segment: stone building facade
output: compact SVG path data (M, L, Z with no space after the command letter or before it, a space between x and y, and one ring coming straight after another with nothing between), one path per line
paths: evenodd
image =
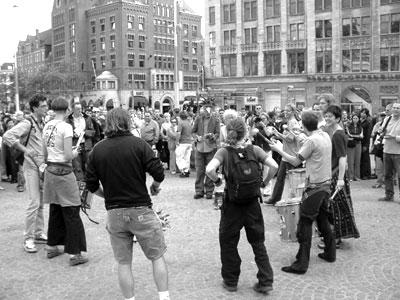
M256 104L261 104L265 109L269 110L276 106L281 107L290 101L300 106L311 106L320 94L328 92L333 94L345 110L352 111L361 107L366 107L375 112L387 104L400 100L400 1L396 0L245 0L207 0L205 19L206 27L205 52L205 62L207 73L206 85L210 94L215 96L217 104L239 108L253 109Z

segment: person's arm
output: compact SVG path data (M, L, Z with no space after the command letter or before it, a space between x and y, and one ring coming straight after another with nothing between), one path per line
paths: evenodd
M100 186L99 180L96 168L95 155L95 147L89 154L88 162L86 168L86 186L89 191L99 196L104 198L104 195L103 190Z
M160 136L160 130L159 126L157 122L153 120L154 124L153 122L153 125L155 129L155 134L154 143L155 145L158 141Z
M276 152L278 153L287 161L292 165L296 167L302 163L302 160L297 156L293 156L283 151L283 146L281 142L277 141L276 142L272 141L270 144L271 149Z
M347 156L343 156L339 158L339 172L338 176L337 187L343 187L344 185L344 178L346 166L347 160Z
M78 156L78 152L77 149L72 150L72 136L69 136L64 138L64 154L68 162L69 161L70 161Z
M208 163L208 164L206 167L206 175L214 182L218 182L219 180L219 178L216 171L221 164L221 163L218 159L214 158Z
M47 148L45 140L43 138L42 145L42 149L45 163L46 161L47 163L48 155Z
M3 141L7 146L12 147L13 147L31 157L35 157L37 153L33 150L28 150L20 141L21 138L28 135L31 129L31 123L27 120L25 120L20 122L16 125L5 132L3 136Z
M268 155L263 164L269 167L268 172L266 176L263 180L264 184L267 185L274 176L278 170L278 165L271 155Z

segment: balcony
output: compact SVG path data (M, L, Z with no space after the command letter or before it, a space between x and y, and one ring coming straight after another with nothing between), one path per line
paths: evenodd
M276 41L278 42L264 42L262 46L263 47L263 51L268 51L281 50L283 47L283 43L280 41Z
M237 49L236 45L228 45L224 46L220 46L220 53L223 54L235 54L237 53Z
M259 45L258 43L255 43L251 44L241 44L241 51L244 52L258 52L259 50Z
M342 38L342 49L369 49L372 47L371 38L370 36L359 36L355 37L346 37Z
M301 39L303 40L290 40L286 41L286 49L306 49L307 47L307 40L305 39Z
M396 47L400 47L400 34L386 34L384 35L380 35L380 47L383 48Z
M318 38L320 39L316 39L316 51L321 51L328 50L328 51L332 50L332 38Z

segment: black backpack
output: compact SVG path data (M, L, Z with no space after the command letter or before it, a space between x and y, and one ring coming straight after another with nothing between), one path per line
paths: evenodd
M261 194L260 189L262 181L262 169L260 164L256 157L253 149L253 145L248 145L247 147L239 149L235 148L229 146L225 148L228 152L228 175L224 174L226 182L225 190L227 201L239 204L248 204L261 199Z

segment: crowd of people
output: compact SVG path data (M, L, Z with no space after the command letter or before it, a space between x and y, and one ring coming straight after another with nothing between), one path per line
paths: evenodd
M17 184L18 193L26 190L29 201L25 219L24 250L30 253L37 252L36 243L46 243L47 257L52 258L68 252L70 266L87 263L85 230L80 215L81 197L79 183L84 183L84 188L104 198L108 217L107 226L115 258L118 263L118 279L125 299L134 299L133 275L131 267L133 242L135 237L148 259L152 261L155 281L161 299L169 299L167 267L164 258L166 248L162 227L157 216L152 209L152 202L146 186L146 172L155 179L150 187L150 195L158 194L166 173L183 178L195 176L193 199L214 199L214 208L222 210L219 232L223 283L224 288L232 292L237 290L241 262L237 249L241 229L245 227L248 240L254 251L258 281L252 289L264 294L272 290L273 272L264 243L264 223L260 204L273 205L282 200L287 171L298 168L305 169L306 179L300 207L300 218L297 227L298 252L294 263L281 269L285 272L304 275L309 265L313 221L317 222L322 239L318 246L324 251L317 256L330 263L336 261L336 249L341 247L342 239L359 237L354 215L350 187L351 181L377 179L372 188L385 188L385 196L378 200L394 201L395 174L400 174L400 104L394 103L374 116L365 108L350 114L336 105L333 95L323 94L313 106L300 111L293 103L267 112L258 104L253 112L217 107L211 102L205 102L195 114L193 108L176 109L163 113L159 109L145 108L136 110L87 108L82 106L78 99L67 100L62 96L52 101L50 111L48 99L41 95L35 95L29 102L30 112L1 116L1 180ZM49 203L49 217L47 235L44 229L43 206ZM252 172L257 174L255 181L241 179L239 166L244 163L243 176L250 178ZM370 152L374 153L375 173L371 172ZM383 152L376 151L376 145L383 140ZM249 161L257 162L252 166L245 164Z

